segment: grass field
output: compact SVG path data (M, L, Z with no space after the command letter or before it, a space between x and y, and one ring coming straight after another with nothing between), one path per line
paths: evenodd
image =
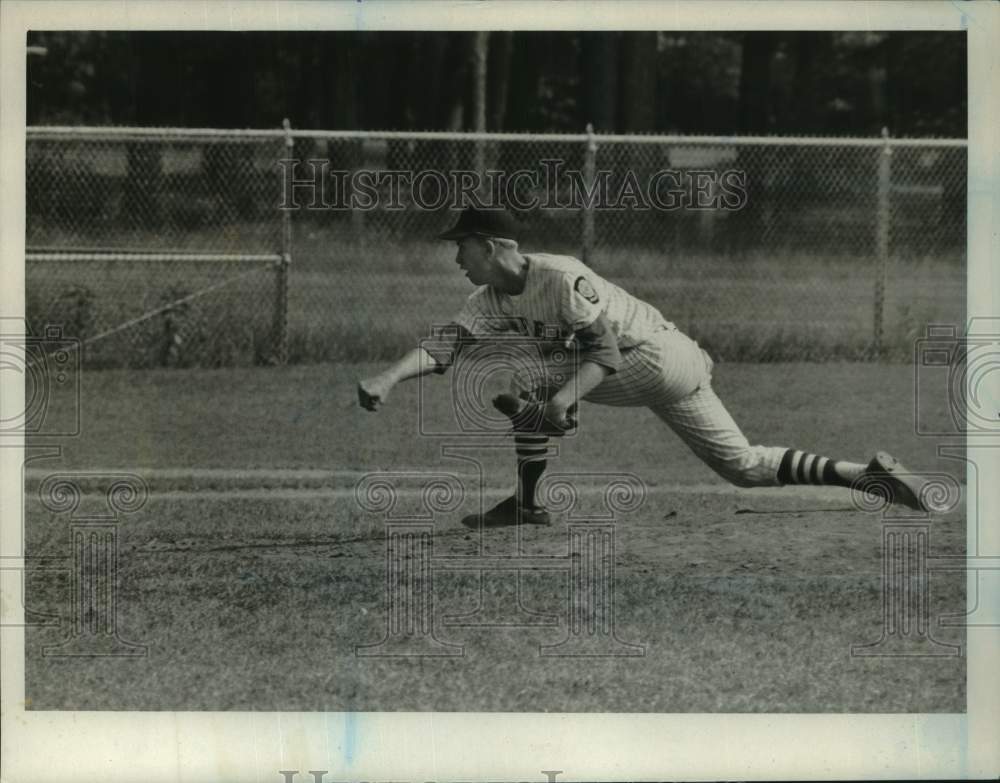
M539 647L565 638L566 572L527 571L520 582L523 607L563 618L548 627L453 626L445 620L474 610L481 588L475 572L448 571L435 574L436 633L443 641L464 646L464 656L439 658L358 658L354 647L379 641L385 629L383 519L358 507L352 487L367 470L455 471L466 486L461 507L435 518L434 556L468 557L484 551L566 556L566 519L544 528L492 530L485 540L460 524L460 516L501 497L510 484L511 448L475 450L486 478L481 487L467 463L441 456L442 439L417 436L417 421L448 422L447 376L400 388L380 414L365 414L354 407L354 384L372 365L320 364L293 367L91 372L82 375L82 432L57 459L32 462L28 479L26 529L29 556L59 558L68 555L67 519L41 510L35 486L48 471L121 468L147 477L152 495L142 510L121 519L119 629L123 639L148 645L148 656L134 659L46 657L41 648L65 638L66 626L27 629L26 692L33 709L264 710L343 710L961 712L965 710L965 658L851 657L850 645L877 641L881 632L881 516L854 510L847 493L823 489L735 490L722 483L648 412L583 406L580 435L562 443L552 469L571 473L632 472L649 486L645 505L621 517L616 528L616 627L618 639L645 646L645 656L621 658L539 657ZM913 434L914 375L907 366L834 363L719 364L714 385L752 440L863 460L878 448L888 448L912 469L964 476L963 464L937 457L935 443ZM28 608L68 617L67 576L28 575ZM964 507L932 518L931 555L960 555L965 543ZM931 577L930 617L965 612L964 575L935 573ZM510 583L498 579L483 586L483 599L510 610ZM963 629L933 626L935 639L962 645ZM578 481L582 492L598 481L591 476Z
M615 251L601 256L592 263L597 270L638 297L657 306L663 314L717 356L728 361L763 361L859 359L869 355L872 336L873 273L852 260L797 254L736 259L725 256L695 256L672 258L645 251ZM453 248L427 248L422 260L380 258L378 248L331 248L328 263L306 262L295 269L290 296L291 354L302 361L319 359L351 361L396 355L428 332L430 324L445 324L457 312L471 288L453 268ZM965 281L963 267L932 261L896 263L887 288L884 341L889 359L910 361L913 343L926 323L964 323ZM359 321L359 311L373 314Z
M868 359L871 355L876 270L872 259L831 252L810 253L777 249L768 254L698 253L679 254L647 248L599 248L591 264L599 273L655 306L720 359L731 361L816 361ZM87 337L174 300L231 278L234 283L88 349L90 366L211 366L264 363L270 354L276 278L268 267L185 262L99 263L36 262L28 266L26 301L30 323L65 322L71 336ZM431 326L449 321L472 289L453 266L454 248L448 243L348 242L332 230L306 225L297 230L289 279L288 322L289 360L294 363L369 361L394 356L428 334ZM884 357L894 361L911 361L913 343L928 323L965 324L965 266L961 256L894 257L888 268L884 309ZM547 248L552 251L576 253L577 248Z

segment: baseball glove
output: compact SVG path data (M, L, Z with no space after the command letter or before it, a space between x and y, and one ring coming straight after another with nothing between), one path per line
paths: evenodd
M565 420L561 422L552 421L545 416L545 405L539 402L523 400L513 394L500 394L493 399L493 405L511 420L513 432L539 434L553 436L561 436L573 431L577 425L577 421L571 416L567 416Z

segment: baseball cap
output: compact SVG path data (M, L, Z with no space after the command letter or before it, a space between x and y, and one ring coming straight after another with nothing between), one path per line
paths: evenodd
M449 240L455 240L472 235L510 239L517 241L520 233L517 224L509 213L502 208L486 209L469 206L462 210L455 225L451 228L437 236L438 239Z

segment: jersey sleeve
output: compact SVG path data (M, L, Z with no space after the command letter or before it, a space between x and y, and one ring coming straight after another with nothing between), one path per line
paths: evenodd
M566 327L573 331L575 339L580 351L579 358L604 366L611 373L617 372L621 362L621 358L616 337L604 314L605 305L596 285L584 275L564 275L562 282L562 292L560 317Z
M560 314L560 319L569 330L576 332L594 323L603 312L605 304L601 299L596 287L586 276L567 274L561 279Z
M617 340L608 322L604 315L600 315L594 322L576 331L575 338L580 351L579 358L605 367L609 373L614 374L619 370L621 363L621 355Z
M442 328L436 329L432 338L422 344L425 351L431 355L435 362L434 372L442 374L454 363L464 344L506 331L507 319L500 317L487 289L483 287L472 293L451 322Z
M453 322L442 328L435 329L430 339L422 341L421 346L433 359L435 364L433 371L438 374L443 374L453 364L459 353L463 344L472 339L471 336L465 328Z

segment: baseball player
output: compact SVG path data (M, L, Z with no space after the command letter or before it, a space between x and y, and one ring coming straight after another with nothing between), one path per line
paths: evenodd
M575 426L574 414L579 400L614 406L648 407L715 472L739 488L796 484L858 486L913 509L928 510L922 496L923 481L911 475L891 456L881 451L867 464L838 460L791 448L751 445L711 387L713 364L710 356L652 306L605 279L573 257L520 251L516 222L503 210L466 208L455 225L438 238L457 242L456 264L476 287L454 319L454 339L437 348L416 348L380 374L358 382L359 403L364 409L375 412L398 382L433 372L443 373L470 341L490 340L507 333L556 336L567 345L576 343L573 365L546 362L541 378L532 372L516 373L511 394L499 396L493 403L512 419L517 458L516 492L480 517L465 520L489 525L550 523L548 511L537 503L535 489L545 469L548 441Z

